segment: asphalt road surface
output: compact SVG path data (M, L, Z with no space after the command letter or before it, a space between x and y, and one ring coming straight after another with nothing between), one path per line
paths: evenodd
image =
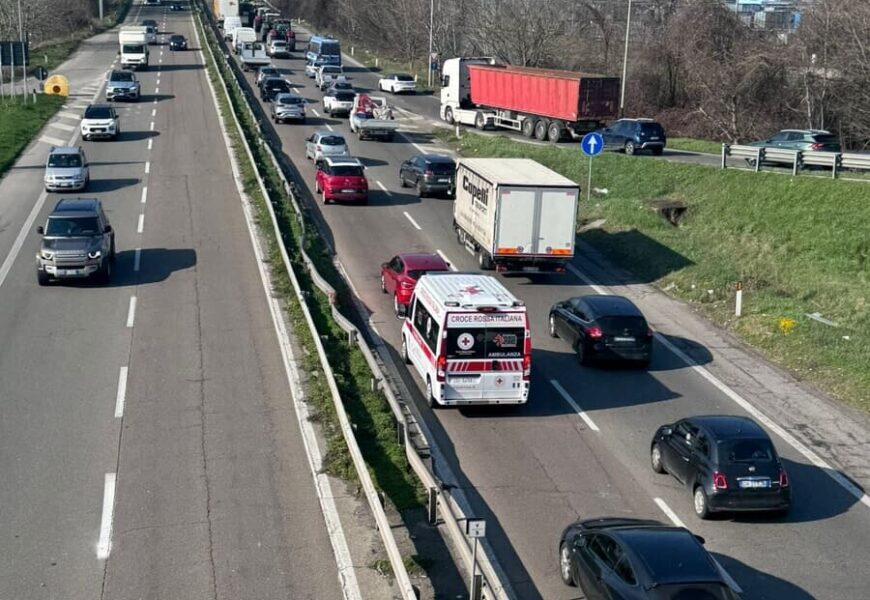
M38 142L2 183L0 222L0 460L0 518L1 524L0 599L55 598L90 600L97 598L341 598L337 569L290 399L284 366L200 56L197 52L170 52L166 42L152 46L152 68L140 74L144 96L139 103L119 105L122 133L118 141L83 143L91 163L91 189L80 195L103 200L115 231L118 255L111 285L65 284L37 287L34 260L39 240L33 229L44 220L59 196L50 194L39 207L47 143ZM107 33L89 42L76 63L82 82L91 82L86 95L72 96L53 133L68 142L78 128L76 117L92 97L104 98L100 82L116 58L117 34ZM190 14L136 5L128 19L156 18L162 34L183 33L196 46ZM15 242L24 226L23 244Z
M533 282L525 278L502 278L506 285L528 305L534 341L532 387L529 404L517 410L479 409L431 411L423 404L420 379L399 368L443 455L442 476L447 465L467 494L476 516L487 518L487 535L520 598L576 598L579 593L561 585L557 567L557 540L562 528L573 519L616 514L680 521L707 539L707 545L748 598L801 599L805 598L846 599L866 597L870 582L865 552L870 545L870 509L777 435L772 436L783 457L793 485L794 508L785 520L765 517L718 518L704 523L693 516L689 493L669 477L654 475L649 466L649 442L656 427L684 416L702 414L747 414L725 391L689 367L659 341L684 345L659 324L653 365L646 371L579 367L565 344L546 335L547 310L556 300L596 292L576 274L589 266L578 259L570 273ZM300 51L292 59L275 61L303 96L310 100L307 123L274 125L286 153L296 166L313 199L314 168L304 157L304 139L315 130L329 129L346 137L352 153L366 163L371 192L369 206L317 204L329 237L375 325L391 348L396 364L400 326L392 312L392 299L380 292L379 264L399 252L440 251L460 270L477 270L476 260L457 244L452 228L452 201L434 198L421 199L398 184L398 164L419 151L443 150L433 144L422 116L433 100L421 97L395 98L405 136L391 143L358 140L350 134L345 118L323 118L320 92L304 74ZM346 68L353 82L360 90L375 88L377 76L357 67ZM700 345L694 354L702 364L710 354ZM597 431L576 412L581 406ZM607 277L597 273L598 284Z

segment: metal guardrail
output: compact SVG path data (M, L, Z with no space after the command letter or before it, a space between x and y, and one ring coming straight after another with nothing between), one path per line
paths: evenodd
M792 150L777 148L727 144L722 143L721 168L727 168L727 158L743 158L755 172L759 172L763 164L783 164L791 166L792 174L796 176L804 167L824 167L831 170L832 178L836 179L840 176L843 170L853 170L857 171L870 170L870 154L825 152Z
M381 361L371 349L357 327L337 309L335 290L321 275L304 249L307 226L295 185L287 174L287 168L277 157L272 145L275 141L261 127L261 121L269 121L256 114L254 108L261 110L258 104L249 102L253 96L246 78L228 52L210 11L205 9L209 25L224 53L226 64L236 78L235 83L247 100L246 108L257 126L262 144L281 179L283 187L289 197L302 233L298 249L304 265L315 286L329 298L332 317L362 353L375 379L374 383L383 393L393 413L410 467L428 491L430 523L435 524L439 515L456 549L470 572L473 564L472 549L460 523L468 519L449 490L444 487L421 454L428 454L428 444L413 415L397 395ZM343 431L372 509L405 600L416 598L381 504L357 445L329 364L307 305L307 299L300 289L279 228L270 199L267 204L283 260L313 336L330 388ZM514 600L514 595L508 584L501 581L484 546L484 551L476 553L477 569L482 576L481 587L482 597L488 600ZM261 190L265 198L269 199L268 192L262 179L258 177ZM253 158L245 141L245 147L253 163ZM240 132L241 126L233 114Z

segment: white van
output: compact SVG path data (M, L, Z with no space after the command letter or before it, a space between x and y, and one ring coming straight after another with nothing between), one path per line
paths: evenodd
M243 27L239 26L234 29L231 38L231 45L234 53L239 55L243 43L252 43L257 41L257 36L253 28Z
M523 404L527 402L530 386L531 340L526 307L495 278L479 274L445 272L424 274L417 282L402 329L402 357L406 363L414 365L426 384L427 400L430 406L484 404Z
M228 40L232 39L232 36L235 29L242 26L241 18L237 16L228 16L224 18L223 29L223 34L225 39Z

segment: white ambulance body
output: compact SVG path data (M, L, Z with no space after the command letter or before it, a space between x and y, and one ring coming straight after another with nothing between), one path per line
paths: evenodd
M406 363L414 365L425 382L429 405L523 404L527 401L530 387L531 341L526 306L518 300L495 278L479 274L445 272L424 274L417 282L402 329L402 356Z

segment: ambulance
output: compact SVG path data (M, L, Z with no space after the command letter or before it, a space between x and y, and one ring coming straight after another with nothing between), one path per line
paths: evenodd
M427 400L431 407L446 406L500 404L523 404L527 402L530 387L531 339L526 307L495 278L475 273L425 273L417 282L402 328L401 356L406 363L414 366L425 383Z

